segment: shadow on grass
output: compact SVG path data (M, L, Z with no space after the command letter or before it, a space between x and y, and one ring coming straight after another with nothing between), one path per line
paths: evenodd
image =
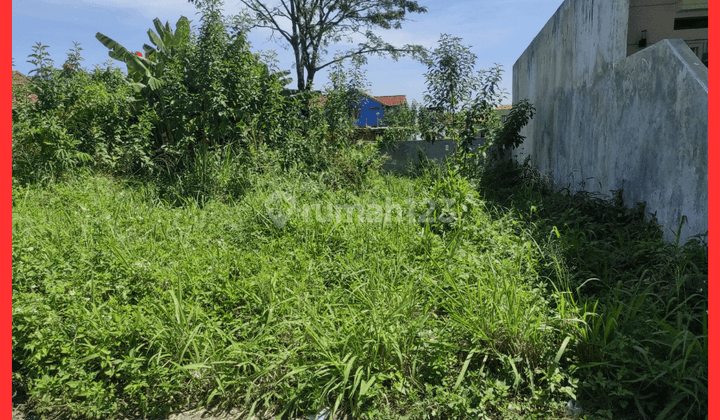
M707 414L708 388L707 315L708 300L707 287L708 269L707 234L695 236L684 245L664 241L661 228L652 215L646 214L644 202L630 209L623 204L622 191L614 191L611 199L586 191L571 192L567 187L556 191L550 181L527 163L508 162L487 167L480 178L478 191L496 211L498 216L510 212L523 221L524 227L544 250L547 272L541 273L555 284L565 284L582 320L581 332L575 339L575 377L580 380L579 397L582 405L603 418L623 416L630 418L705 418ZM559 278L557 267L562 267L565 279Z

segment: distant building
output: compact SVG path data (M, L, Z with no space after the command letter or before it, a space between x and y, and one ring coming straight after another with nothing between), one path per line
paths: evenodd
M498 114L500 118L502 123L505 123L512 109L512 105L501 105L493 109ZM478 131L477 135L477 139L485 139L487 133L484 129Z
M682 38L696 56L707 66L708 62L708 6L709 0L630 0L628 22L627 45L627 57L664 39Z
M512 105L501 105L497 107L496 106L495 110L500 117L502 123L505 123L512 109Z
M359 126L379 126L385 114L385 111L390 108L405 105L407 104L406 97L405 95L382 96L374 96L367 94L363 94L364 98L361 101L361 106L359 110L359 114L355 124Z
M21 88L30 83L32 79L15 70L12 70L12 83L13 87L12 92L12 109L15 114L17 106L23 103L33 103L37 102L37 96L26 89Z

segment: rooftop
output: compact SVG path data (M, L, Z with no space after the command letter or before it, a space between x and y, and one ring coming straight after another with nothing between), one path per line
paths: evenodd
M383 105L388 106L396 106L408 103L406 102L406 95L393 95L391 96L369 96L379 102Z

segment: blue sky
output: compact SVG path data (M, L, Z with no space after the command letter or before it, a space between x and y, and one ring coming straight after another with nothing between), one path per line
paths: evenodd
M147 30L153 26L152 20L157 17L173 26L180 16L187 16L195 26L199 24L197 9L185 0L12 0L12 53L15 63L15 69L27 74L33 66L25 61L37 41L49 46L48 51L57 68L65 61L67 52L73 47L73 40L80 43L85 68L101 65L109 59L106 48L94 38L97 31L114 39L131 50L142 51L142 45L149 42ZM561 4L563 0L462 0L458 1L438 0L419 0L419 4L428 7L428 13L408 15L413 21L405 22L401 30L379 31L386 41L398 45L412 43L434 48L442 32L461 38L463 44L472 46L471 51L478 56L476 70L491 68L497 62L504 70L501 87L509 93L503 103L511 103L512 65ZM421 102L425 89L425 77L426 67L408 58L397 60L371 57L364 68L372 95L407 95L409 101L415 100ZM266 30L252 30L249 37L252 51L276 51L280 69L292 70L292 52L269 38L270 32ZM237 13L242 9L237 0L225 0L225 15ZM316 79L316 87L321 88L327 83L327 71L323 70ZM124 69L124 63L114 63Z

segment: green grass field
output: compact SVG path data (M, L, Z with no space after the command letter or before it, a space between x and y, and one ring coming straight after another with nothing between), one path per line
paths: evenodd
M13 191L13 385L38 416L70 418L154 418L196 406L243 410L243 418L270 416L298 418L329 409L344 419L569 419L565 407L570 400L579 400L585 418L705 418L707 409L707 247L700 240L684 245L663 243L658 226L645 221L641 212L586 194L549 193L518 167L481 184L451 172L431 167L409 177L373 174L362 188L330 188L317 177L297 172L257 175L247 180L247 193L232 198L219 196L169 202L153 184L136 184L96 175L40 186L15 187Z

